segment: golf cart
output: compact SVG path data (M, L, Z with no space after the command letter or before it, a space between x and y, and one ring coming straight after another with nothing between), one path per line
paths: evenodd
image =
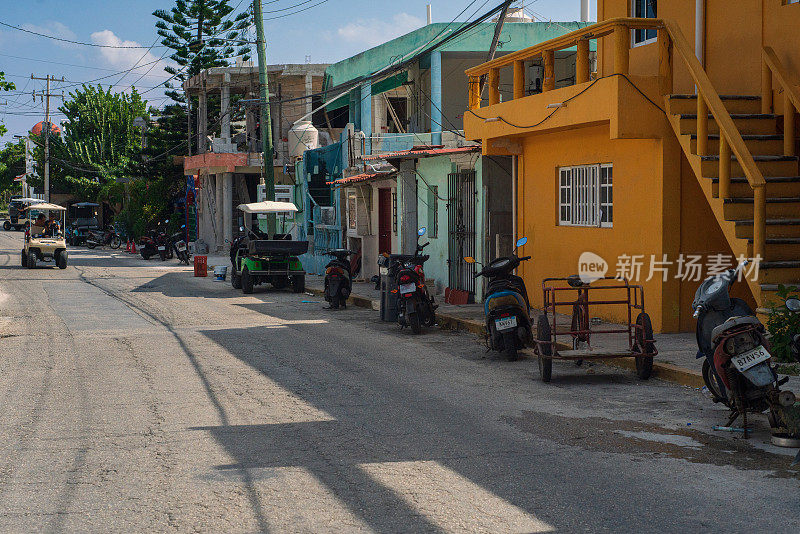
M14 197L10 200L9 207L9 219L2 224L5 231L10 231L12 227L18 231L26 227L29 221L27 217L27 207L30 205L45 202L41 199L18 197Z
M305 272L297 256L308 252L309 241L292 241L290 233L276 234L270 240L268 235L260 230L252 228L251 214L289 213L298 212L297 207L291 202L264 201L250 204L240 204L237 208L245 214L243 223L239 231L244 233L232 243L230 252L232 267L231 281L234 289L241 289L246 294L252 293L254 286L268 282L276 289L283 289L291 285L293 292L298 293L305 291Z
M100 204L91 202L79 202L71 205L69 211L70 226L66 230L67 240L70 246L78 246L85 242L89 231L99 231L98 212Z
M54 262L61 269L65 269L67 265L67 252L63 229L65 220L64 216L66 208L53 204L43 202L28 206L26 215L29 221L25 236L24 247L21 253L21 263L23 267L36 268L37 261ZM37 225L36 221L41 213L50 224L46 226ZM51 220L51 215L55 212L57 218Z

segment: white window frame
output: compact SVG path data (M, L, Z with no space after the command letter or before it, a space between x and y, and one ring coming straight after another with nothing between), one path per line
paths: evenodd
M641 41L636 41L636 29L631 29L631 48L648 45L657 41L657 36ZM650 18L648 17L637 17L636 12L636 4L640 1L645 2L648 0L631 0L630 5L630 9L631 17L636 18ZM646 32L648 30L642 30ZM657 19L657 12L656 17Z
M558 167L558 222L560 226L613 228L613 164L601 164Z

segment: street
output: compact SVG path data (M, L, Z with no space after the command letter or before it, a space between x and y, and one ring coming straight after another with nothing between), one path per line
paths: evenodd
M361 309L325 310L322 298L261 288L247 297L226 283L192 277L191 268L106 250L71 249L68 269L20 267L21 232L1 232L0 237L0 531L239 532L706 532L800 532L799 469L788 467L795 452L769 446L766 417L754 417L757 431L751 440L710 430L713 424L724 424L726 411L699 391L655 380L640 382L631 372L598 365L580 368L557 361L552 384L539 382L534 359L510 363L494 358L472 334L432 329L420 337L378 320L378 313Z

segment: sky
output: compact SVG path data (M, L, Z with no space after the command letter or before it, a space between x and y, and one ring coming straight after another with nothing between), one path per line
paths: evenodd
M30 92L43 90L46 82L29 79L32 73L41 78L48 74L67 81L54 83L50 92L67 94L82 82L92 81L113 86L115 91L129 91L132 83L150 104L159 107L167 101L159 84L169 77L162 69L169 64L169 52L157 40L153 10L171 10L175 0L3 0L0 21L9 24L56 37L99 45L142 46L146 48L105 48L79 45L37 36L0 25L0 69L17 87L16 91L0 94L0 119L9 130L0 143L12 140L13 134L24 135L36 123L44 119L44 107L37 97L35 102ZM500 0L321 0L262 0L265 20L269 63L333 63L420 27L426 23L426 4L432 4L433 22L462 21L486 11L499 4ZM579 19L580 0L526 0L524 4L529 14L542 21L573 21ZM252 0L228 0L239 13L252 4ZM60 99L51 99L51 111L60 104ZM58 123L64 117L57 114L51 120ZM591 2L593 15L596 2ZM463 15L456 16L469 6Z

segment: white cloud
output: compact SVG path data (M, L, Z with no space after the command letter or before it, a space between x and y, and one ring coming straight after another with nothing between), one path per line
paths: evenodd
M145 48L98 48L99 54L107 65L122 70L133 69L122 83L123 85L132 83L140 76L147 73L147 77L138 82L137 85L144 86L152 86L169 76L163 72L164 67L170 63L160 59ZM110 30L103 30L91 34L91 39L94 44L109 46L136 47L143 45L135 41L122 39ZM133 65L138 65L135 69Z
M379 45L423 26L425 22L419 18L403 12L393 16L391 21L376 19L359 19L337 29L338 36L348 42L361 44L370 47Z
M26 30L58 38L72 40L77 40L77 35L61 22L53 21L48 21L43 26L39 26L28 23L22 25L21 27ZM53 43L60 47L70 49L77 48L78 45L61 41L54 40Z

